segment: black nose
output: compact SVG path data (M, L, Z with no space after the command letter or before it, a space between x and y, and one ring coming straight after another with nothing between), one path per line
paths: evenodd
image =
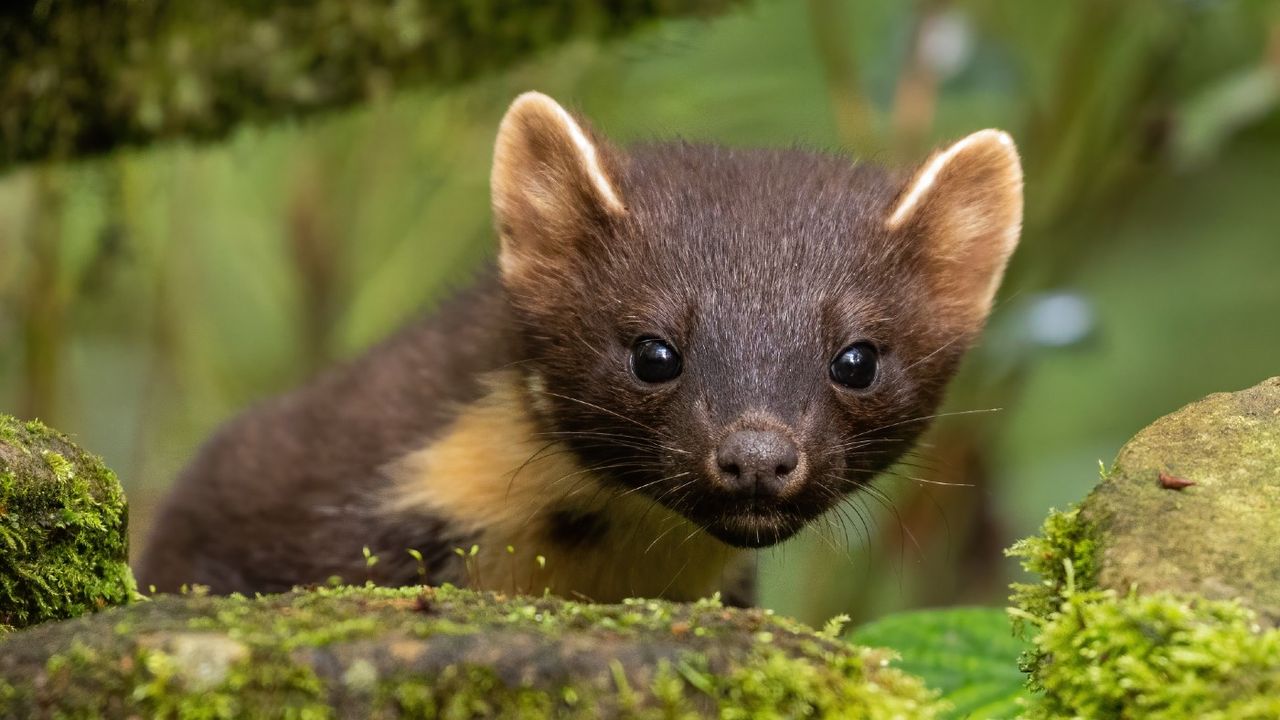
M797 466L799 458L795 443L787 436L779 432L754 430L742 430L731 433L721 444L716 455L722 481L736 493L764 496L775 496L781 493L788 483L788 478Z

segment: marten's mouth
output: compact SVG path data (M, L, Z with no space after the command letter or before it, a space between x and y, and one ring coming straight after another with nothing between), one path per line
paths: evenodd
M750 549L769 547L788 539L797 533L807 522L808 518L791 511L761 508L749 508L731 512L722 513L703 525L708 532L719 540L735 547Z
M771 496L735 496L710 487L683 493L655 492L651 497L670 511L682 516L705 532L728 545L743 549L758 549L778 544L794 536L807 524L827 510L829 506L821 493L801 492L786 498Z
M787 540L797 533L810 521L822 513L827 508L807 495L792 499L766 498L735 498L707 493L694 497L686 496L668 507L681 514L718 540L737 548L752 549L768 547Z

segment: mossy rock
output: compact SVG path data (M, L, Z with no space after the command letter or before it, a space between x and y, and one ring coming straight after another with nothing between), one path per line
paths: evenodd
M128 602L135 588L127 563L127 508L118 478L97 457L82 451L63 435L36 421L25 422L0 414L0 630L25 627L50 620L74 617L89 611Z
M1153 423L1128 442L1101 483L1077 509L1049 515L1041 535L1021 541L1011 551L1041 582L1015 585L1014 619L1032 629L1034 648L1022 661L1038 694L1028 709L1027 718L1085 717L1173 719L1190 718L1280 718L1280 516L1280 377L1241 392L1212 395Z
M168 596L66 622L49 624L0 639L0 716L399 718L677 717L768 718L773 717L936 718L943 708L919 680L889 666L889 653L857 647L761 610L728 609L713 600L688 605L638 599L617 605L592 605L551 598L511 598L448 587L390 589L369 587L304 590L261 598Z
M1081 520L1095 527L1097 535L1104 538L1098 558L1098 586L1124 592L1133 587L1143 594L1163 591L1194 594L1208 599L1237 600L1256 611L1261 621L1270 626L1280 625L1280 376L1240 392L1214 394L1158 420L1130 440L1120 452L1106 480L1081 504ZM1185 481L1195 483L1178 490Z

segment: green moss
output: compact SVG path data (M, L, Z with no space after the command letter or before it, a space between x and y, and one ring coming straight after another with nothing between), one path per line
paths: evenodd
M1246 719L1280 718L1280 631L1260 627L1255 613L1235 603L1166 594L1118 596L1114 591L1073 592L1040 631L1035 641L1046 659L1035 675L1041 691L1028 717L1146 718L1152 720L1195 718Z
M1028 709L1028 718L1280 718L1280 565L1280 379L1272 379L1245 391L1211 396L1157 421L1125 444L1112 470L1078 509L1049 515L1040 536L1021 541L1008 551L1041 581L1015 585L1011 613L1024 630L1032 631L1034 649L1022 660L1036 694ZM1164 486L1162 472L1196 484L1180 489Z
M289 120L317 112L382 98L395 89L425 84L453 84L509 65L574 38L606 38L620 35L656 18L723 12L733 0L615 0L606 4L580 0L547 0L535 3L327 0L303 3L250 0L107 0L89 3L0 4L0 168L18 162L62 159L177 138L212 139L223 137L239 124Z
M1041 582L1015 585L1013 616L1024 631L1031 630L1033 647L1021 660L1035 694L1026 714L1027 719L1089 717L1173 719L1190 718L1274 718L1280 716L1280 630L1265 628L1255 612L1234 601L1209 600L1192 594L1119 592L1099 587L1098 552L1107 539L1076 510L1049 515L1041 535L1018 542L1009 553L1021 559L1024 568L1041 576Z
M1062 512L1051 510L1042 527L1040 535L1023 539L1007 550L1006 555L1018 558L1023 569L1041 579L1037 583L1014 583L1012 601L1019 610L1014 616L1019 628L1028 619L1042 621L1057 611L1063 601L1074 589L1095 587L1098 573L1097 544L1092 526L1082 519L1078 508Z
M334 716L326 701L324 686L309 667L285 662L264 662L244 657L225 669L214 670L212 674L201 667L208 664L207 660L179 656L164 650L139 650L134 656L134 667L142 668L127 684L119 685L118 692L129 692L131 702L151 717L194 718L235 718L261 716L272 707L280 707L279 717L318 720Z
M97 457L79 450L64 436L36 421L21 422L9 416L0 415L0 629L25 627L48 620L67 618L129 601L135 589L127 565L127 506L117 478Z
M295 717L586 718L778 717L935 718L943 707L919 680L891 667L888 653L855 647L764 611L729 609L714 601L686 604L639 600L615 605L594 605L551 598L511 598L453 588L399 589L342 587L255 598L165 597L64 623L41 626L0 640L0 681L13 689L0 697L0 716L36 714L183 717L291 716Z
M864 650L861 654L830 658L830 666L778 652L763 652L756 663L724 675L713 671L706 656L691 655L675 663L661 659L647 686L634 686L620 665L615 665L612 687L602 688L589 681L570 681L554 691L525 687L509 687L489 668L481 666L449 667L427 688L418 677L395 677L378 686L375 715L427 717L572 718L588 719L609 716L644 718L693 718L711 715L730 720L745 720L805 717L846 718L937 718L942 706L931 701L918 680L900 673L880 671L877 683L867 683L866 663L879 664L887 658L879 651ZM832 682L833 673L848 682Z

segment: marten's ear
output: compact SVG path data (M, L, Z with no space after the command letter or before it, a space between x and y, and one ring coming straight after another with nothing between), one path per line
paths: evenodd
M497 136L491 178L491 189L494 215L501 241L499 264L505 277L538 267L554 271L566 256L581 252L580 244L597 236L611 220L625 216L626 209L614 181L621 157L587 126L546 95L528 91L515 99L502 121Z
M885 224L890 232L912 236L912 245L920 249L941 316L967 330L976 330L985 320L1009 258L1019 240L1023 210L1021 164L1012 138L1000 130L981 130L935 153L923 163L892 203Z

